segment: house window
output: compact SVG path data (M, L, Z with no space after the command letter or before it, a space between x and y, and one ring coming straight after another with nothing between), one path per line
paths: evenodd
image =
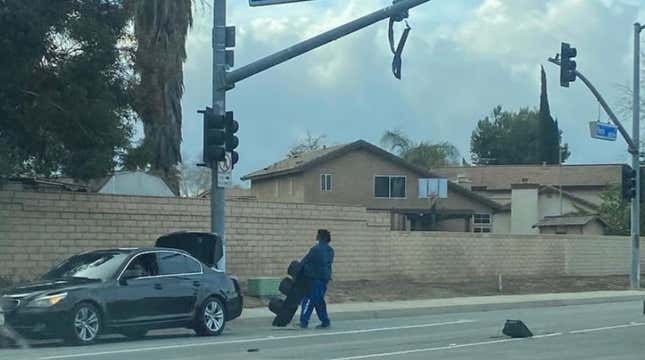
M490 233L492 229L492 221L491 214L487 213L481 213L477 214L474 214L473 217L472 231L475 233Z
M332 191L332 184L333 180L332 179L332 174L321 174L320 181L321 187L321 191L324 192L328 192Z
M377 198L406 198L406 178L403 176L376 176L374 182L374 196Z

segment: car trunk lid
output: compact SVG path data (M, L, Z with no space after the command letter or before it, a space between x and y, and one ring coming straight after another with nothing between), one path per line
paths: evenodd
M208 266L214 268L222 256L223 250L220 237L216 233L198 232L179 232L161 236L156 241L155 246L160 247L177 249L185 251Z

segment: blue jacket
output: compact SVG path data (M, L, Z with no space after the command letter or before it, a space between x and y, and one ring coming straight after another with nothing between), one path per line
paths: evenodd
M334 250L326 241L318 241L318 243L312 247L302 261L303 271L304 276L310 279L328 281L331 279L332 273L332 267L334 256Z

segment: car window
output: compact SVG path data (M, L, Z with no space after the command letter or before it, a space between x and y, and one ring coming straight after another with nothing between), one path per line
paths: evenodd
M165 275L180 274L197 273L201 271L201 267L198 263L186 256L182 254L173 252L159 252L160 270L160 274Z
M125 272L130 272L137 273L138 277L155 276L159 275L159 267L156 254L154 253L145 253L136 256L130 263L127 268Z

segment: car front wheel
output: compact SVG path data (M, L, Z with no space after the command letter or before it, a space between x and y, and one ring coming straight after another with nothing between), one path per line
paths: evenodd
M202 305L198 312L198 316L196 320L195 332L201 336L215 336L220 335L223 331L226 323L225 310L222 302L217 297L209 297Z
M85 345L93 343L97 338L101 330L101 318L100 313L94 305L90 303L79 303L73 310L71 314L71 321L66 340L70 343L78 345Z

